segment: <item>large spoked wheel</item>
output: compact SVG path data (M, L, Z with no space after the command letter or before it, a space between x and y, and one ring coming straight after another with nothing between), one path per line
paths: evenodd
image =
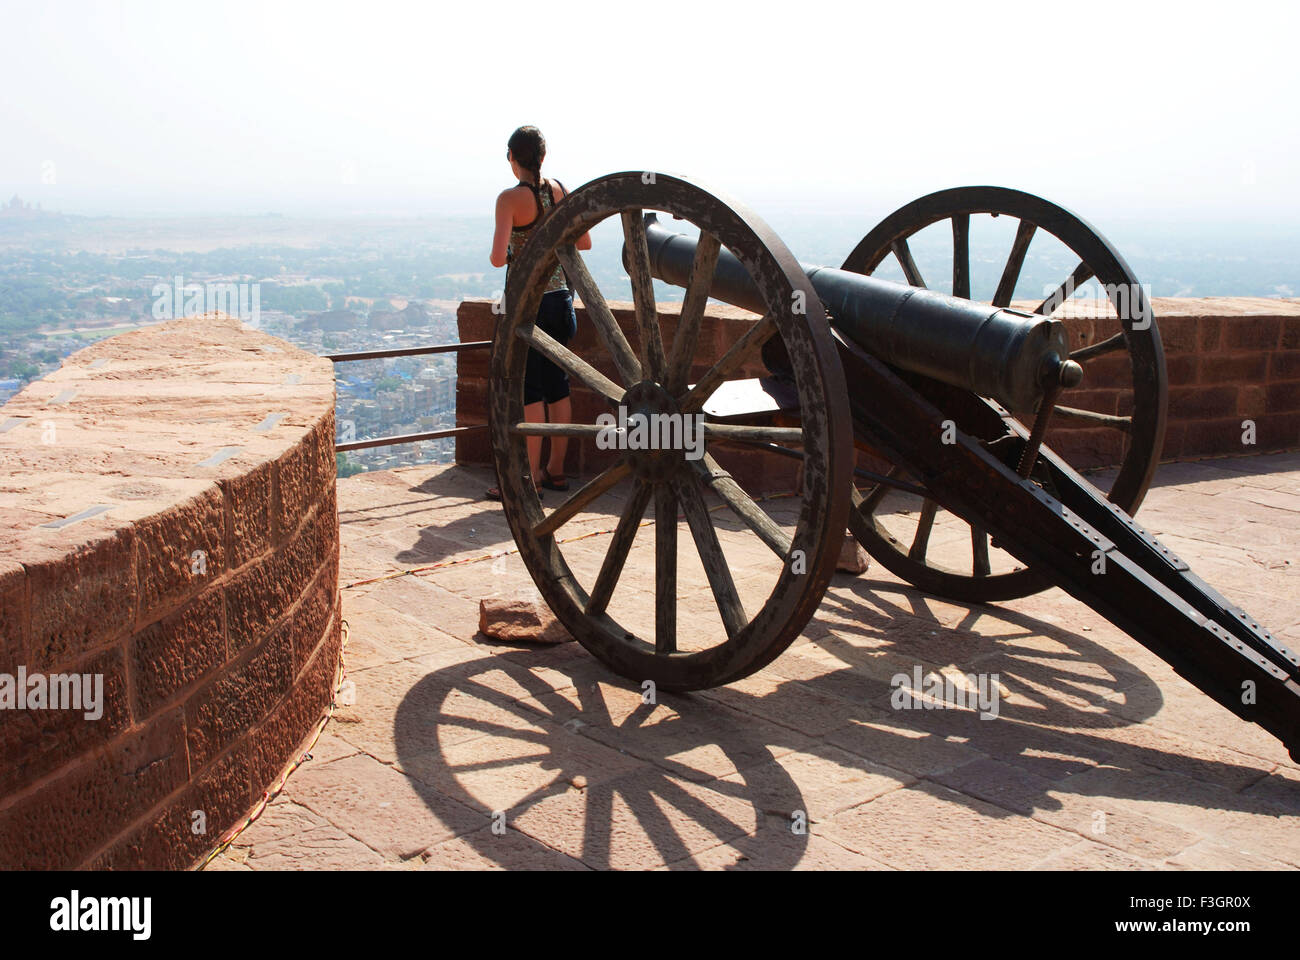
M541 223L512 266L506 292L507 312L494 340L490 425L505 513L524 563L553 613L592 654L625 677L675 690L697 689L729 682L764 666L790 644L813 614L833 573L847 517L852 448L844 377L819 299L792 254L757 216L681 177L635 172L602 177L573 192ZM702 418L706 399L776 336L790 355L803 416L800 427L779 428L680 420L685 429L702 422L705 455L691 458L684 449L632 449L631 437L614 462L554 509L545 511L529 479L526 436L540 434L596 442L602 423L527 424L523 412L523 380L528 349L538 350L607 401L609 414ZM707 453L714 441L771 442L802 445L805 457L798 517L783 527ZM740 259L760 291L767 311L725 354L690 383L710 279L721 246ZM670 214L700 228L700 242L671 345L665 342L655 302L643 217L648 210ZM632 345L574 245L581 235L612 215L621 218L635 311ZM534 325L540 298L558 259L604 347L606 356L581 358ZM774 584L759 609L746 582L752 613L746 610L707 500L718 497L743 525L726 536L756 536L780 561ZM617 495L617 520L598 568L569 563L564 525ZM707 640L681 635L706 619L697 605L679 617L679 600L706 580L721 625ZM627 565L644 514L653 502L654 552ZM679 510L699 556L679 578ZM652 562L655 586L615 592L627 569L642 573Z
M1058 287L1030 310L1063 320L1069 332L1072 358L1084 367L1083 383L1059 395L1043 445L1066 462L1084 469L1100 462L1119 463L1119 471L1107 496L1129 514L1136 512L1152 480L1164 442L1167 386L1162 346L1149 301L1124 259L1093 227L1065 209L1028 193L998 187L967 187L935 192L900 208L869 233L847 258L842 268L871 276L895 260L910 286L927 287L908 242L922 230L944 220L952 224L951 295L971 299L972 218L1010 216L1019 221L991 301L996 307L1011 305L1030 247L1036 237L1055 237L1079 262ZM948 514L934 500L916 493L905 472L896 466L888 473L907 493L885 483L854 490L849 527L862 545L892 572L926 591L963 601L988 602L1025 596L1045 588L1049 583L991 544L987 532ZM1011 442L1028 434L1027 421L1034 411L1016 411L1025 421L997 407ZM944 564L929 557L934 543L942 538L948 558L969 553L969 564ZM1070 298L1094 280L1106 297L1083 303ZM1061 427L1087 428L1067 437ZM979 436L986 444L1000 441L998 435ZM969 396L958 398L957 406L976 400Z

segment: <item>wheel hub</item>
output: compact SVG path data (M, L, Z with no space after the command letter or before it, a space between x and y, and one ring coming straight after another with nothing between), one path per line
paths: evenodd
M703 436L695 417L681 413L675 400L659 383L645 379L631 387L624 396L617 416L621 434L619 442L635 475L639 478L658 483L668 481L685 469L688 452L703 451Z

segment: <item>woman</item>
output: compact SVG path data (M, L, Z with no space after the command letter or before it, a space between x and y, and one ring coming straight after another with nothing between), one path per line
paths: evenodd
M530 233L568 192L561 183L543 178L540 169L546 153L545 139L535 126L521 126L509 137L507 159L519 184L502 192L497 199L494 237L490 259L494 267L507 266L522 247ZM571 422L570 387L566 371L530 347L527 355L524 388L524 414L527 422ZM537 313L536 326L565 345L576 333L576 318L571 290L559 265L549 279ZM541 436L529 436L526 441L533 484L560 492L570 489L563 471L568 437L551 437L547 465L541 465ZM590 234L585 234L575 243L578 250L591 249ZM499 486L486 491L489 498L502 499Z

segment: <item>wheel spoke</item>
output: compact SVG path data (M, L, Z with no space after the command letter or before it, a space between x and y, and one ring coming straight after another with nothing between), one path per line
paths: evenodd
M1094 358L1126 348L1127 342L1125 334L1120 332L1094 344L1083 347L1071 353L1069 359L1079 362L1085 362Z
M1051 294L1040 303L1034 310L1035 314L1048 316L1062 305L1077 289L1094 275L1091 267L1086 262L1080 262L1069 277Z
M996 307L1007 307L1011 302L1030 243L1037 229L1036 224L1025 220L1021 220L1009 255L991 304Z
M668 654L676 652L677 562L677 505L672 483L661 483L655 489L655 645L657 654Z
M620 402L626 390L608 378L541 329L531 324L516 328L516 334L569 373L581 380L590 388L615 403Z
M609 428L594 424L533 422L520 422L511 426L509 431L513 434L536 436L594 437Z
M923 499L929 495L925 487L897 479L892 476L879 474L855 467L853 471L855 477L871 481L875 484L913 494Z
M630 385L640 381L642 377L641 367L637 357L575 246L570 244L559 247L555 253L584 305L588 316L609 353L625 384Z
M677 395L685 388L696 347L699 329L706 305L713 275L720 250L720 243L716 237L702 230L697 245L694 259L681 308L665 381L665 387L671 395Z
M870 493L864 496L857 489L855 484L852 488L853 507L861 512L866 516L870 516L883 500L891 488L884 483L877 483L873 488ZM892 466L886 475L890 480L895 478L903 471L897 466Z
M891 243L891 248L900 265L909 284L916 287L925 288L926 285L912 256L908 243L905 238L901 238Z
M585 611L588 616L601 615L606 609L619 579L653 490L648 484L638 481L635 490L625 506L616 529L612 536L599 572L588 600Z
M706 423L704 427L704 436L708 439L760 443L788 443L801 444L803 439L803 429L795 427L777 427L743 424Z
M909 553L909 558L915 561L923 562L927 553L929 540L938 506L937 502L932 500L926 500L922 508L914 540Z
M641 344L643 368L653 380L662 381L667 366L658 322L645 227L641 209L624 210L621 215L635 310Z
M969 241L970 214L955 214L952 219L953 256L952 296L964 299L970 299L970 274Z
M1099 412L1058 405L1054 405L1054 414L1059 417L1089 422L1127 432L1131 432L1133 427L1133 418L1129 416L1117 416L1105 414Z
M758 350L777 330L774 317L769 313L751 326L704 375L680 401L679 408L682 413L693 413L700 409L716 389L734 373L754 351Z
M972 525L971 529L973 564L973 576L978 577L985 577L990 575L991 569L989 554L989 537L986 531L981 527Z
M598 475L576 492L558 508L547 516L533 528L533 535L538 538L549 536L591 502L610 489L631 473L631 469L625 460L620 460Z
M692 467L698 472L703 480L757 536L783 560L790 553L791 539L727 472L710 455L706 454L703 458L692 463Z
M733 637L745 627L748 621L734 584L731 573L698 486L693 478L688 478L676 485L687 521L691 529L695 544L713 593L728 637Z

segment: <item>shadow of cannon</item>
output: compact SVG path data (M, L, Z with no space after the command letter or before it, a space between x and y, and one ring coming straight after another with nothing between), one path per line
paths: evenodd
M487 826L465 837L484 858L497 859L510 839L510 865L560 855L597 869L652 866L785 869L822 862L815 854L823 825L838 814L898 788L911 788L998 817L1070 814L1087 797L1074 830L1089 835L1088 811L1122 797L1198 805L1199 792L1149 782L1151 772L1189 773L1233 791L1263 775L1259 768L1211 757L1186 757L1151 744L1151 737L1125 737L1164 702L1152 677L1095 641L1015 611L972 605L956 628L926 617L926 595L888 582L858 581L827 596L826 615L811 625L826 631L797 644L767 670L729 686L693 694L660 693L655 704L643 702L643 692L573 647L514 650L433 672L410 690L399 709L394 727L400 765L433 796L450 797L505 826L499 833ZM918 662L930 667L995 668L1006 694L993 721L960 709L892 710L890 674L907 672ZM847 840L864 866L890 860L891 837L863 836ZM1224 791L1230 810L1279 813L1264 800ZM1000 622L995 635L971 633L970 623L988 616ZM1133 775L1130 791L1123 776L1079 777L1103 768ZM959 656L933 660L944 648Z

